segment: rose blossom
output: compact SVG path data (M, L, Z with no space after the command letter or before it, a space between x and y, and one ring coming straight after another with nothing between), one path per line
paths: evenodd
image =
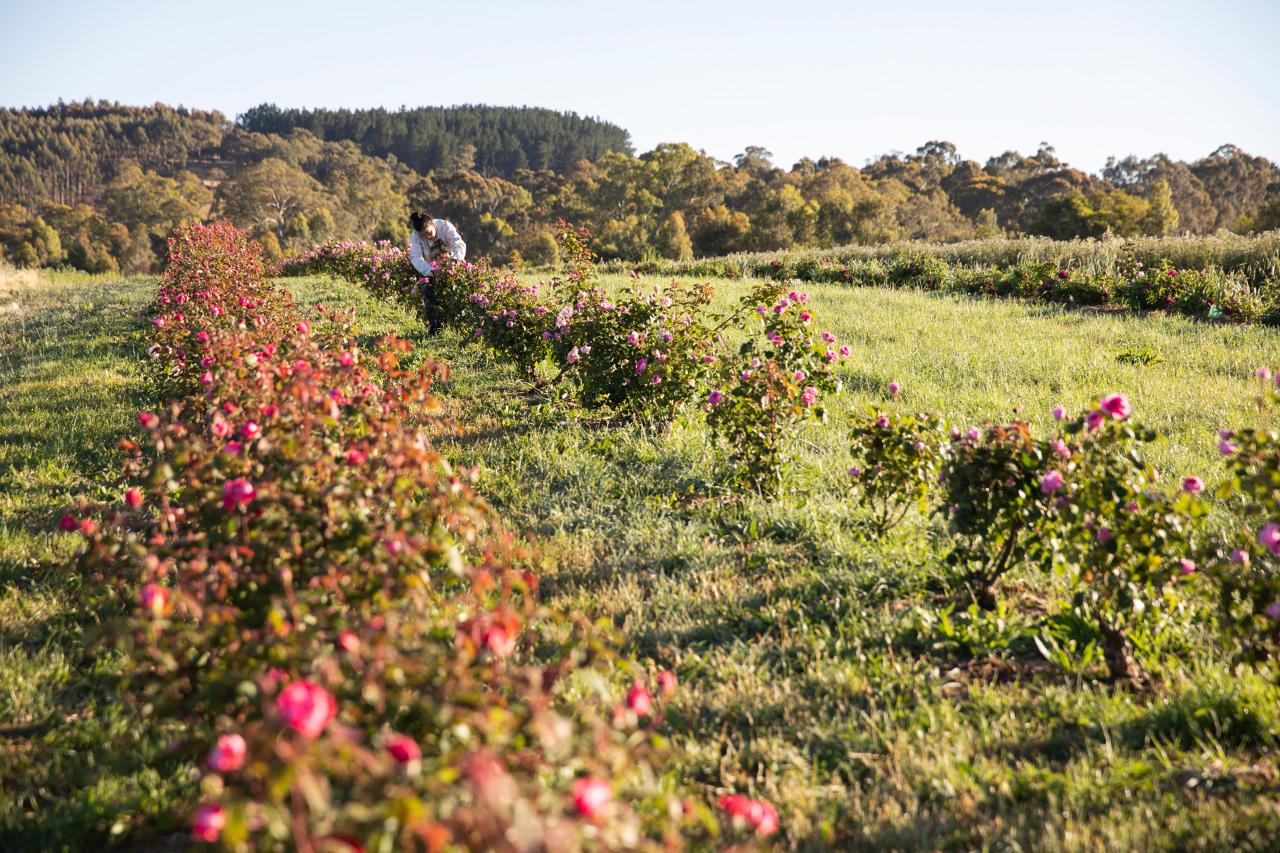
M708 396L708 403L713 407L719 406L723 399L724 395L722 391L718 389L711 391Z
M205 805L198 809L192 817L191 830L193 837L199 841L214 842L218 840L227 820L226 812L218 805Z
M1273 554L1280 554L1280 527L1275 523L1268 523L1259 530L1257 536L1257 540L1259 544L1265 547Z
M239 769L244 765L247 752L247 745L243 736L234 733L220 736L206 759L207 765L216 772L223 773L233 772Z
M1061 405L1057 405L1052 411L1052 414L1055 420L1063 420L1067 414L1065 407Z
M225 482L222 491L223 498L222 502L225 510L231 511L243 508L256 498L256 490L250 482L242 477Z
M165 588L154 583L148 583L139 590L139 601L143 609L147 611L154 617L162 616L168 601L168 592Z
M414 739L406 735L393 733L385 739L385 745L388 752L399 764L410 765L421 760L421 749Z
M1040 486L1042 493L1047 495L1055 493L1061 489L1064 483L1062 475L1059 471L1054 470L1046 473L1040 479Z
M1199 493L1203 490L1204 486L1202 482L1198 477L1192 476L1188 476L1182 480L1182 489L1188 493L1195 494Z
M322 687L306 680L293 681L276 696L275 707L277 713L285 724L307 738L314 738L323 732L336 716L337 708L335 698Z
M612 799L612 790L608 782L594 777L584 777L577 780L572 787L572 796L575 808L583 817L592 818L599 816L609 805Z
M626 696L626 706L641 716L653 715L653 699L649 689L639 682L634 682Z
M1130 415L1131 411L1129 402L1126 397L1120 394L1112 394L1103 398L1100 403L1100 408L1109 415L1118 420L1126 418Z

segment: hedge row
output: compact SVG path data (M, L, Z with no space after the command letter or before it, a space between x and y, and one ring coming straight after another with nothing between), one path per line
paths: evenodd
M1123 305L1136 310L1162 310L1187 316L1250 323L1280 324L1280 235L1274 233L1253 238L1203 238L1068 242L1028 240L991 240L951 245L925 244L884 248L870 247L740 255L680 262L655 260L625 266L645 274L709 277L750 277L857 286L908 287L929 291L1018 298L1073 305Z

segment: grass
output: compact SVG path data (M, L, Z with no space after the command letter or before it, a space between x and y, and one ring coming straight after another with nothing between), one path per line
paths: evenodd
M1143 640L1160 685L1151 696L1111 690L1095 664L1066 671L1037 663L1027 634L1060 590L1053 579L1017 577L1002 590L1011 605L1004 622L969 622L959 639L943 636L930 620L956 597L940 561L943 531L914 516L896 536L874 540L845 489L848 425L868 402L884 404L890 380L904 385L898 406L936 410L963 424L1021 414L1043 427L1056 402L1077 410L1103 391L1124 390L1143 419L1171 437L1154 455L1161 470L1215 479L1215 429L1249 420L1252 368L1280 362L1280 337L1265 329L882 290L809 286L820 320L854 348L830 422L808 430L790 492L771 502L732 491L700 420L685 416L662 432L644 425L602 426L551 402L531 406L514 373L451 333L425 340L417 322L344 283L310 277L284 282L300 300L354 306L368 337L396 331L456 367L442 394L466 430L445 452L482 470L480 490L541 548L544 597L612 621L630 655L678 671L682 684L670 718L682 750L679 771L706 794L747 791L773 799L783 816L783 845L798 848L956 850L1274 849L1280 814L1274 751L1280 732L1280 691L1262 675L1232 669L1208 619L1210 603L1195 597L1171 632ZM57 518L75 498L116 494L114 439L133 430L132 413L140 404L141 311L153 284L44 278L0 286L0 305L18 304L0 320L0 849L76 849L160 833L190 782L147 770L152 751L133 718L79 664L78 650L91 636L91 615L76 609L77 578L64 567L73 541L55 531ZM719 303L730 304L747 285L717 280Z
M101 682L102 673L83 670L79 653L92 638L93 615L76 606L83 580L67 569L77 538L58 531L58 519L80 499L105 500L117 498L120 457L113 446L120 437L137 429L134 414L145 401L136 365L143 354L142 310L155 288L151 279L113 280L80 275L6 273L0 279L0 850L78 849L119 836L166 813L181 782L162 778L146 766L158 745L143 739L136 719Z
M1124 390L1144 420L1169 435L1153 459L1171 477L1192 473L1214 479L1217 428L1250 420L1253 368L1280 362L1280 340L1269 330L891 290L808 287L823 323L854 347L830 422L808 431L791 493L774 502L732 492L700 420L682 417L667 431L594 425L556 405L529 406L513 373L449 334L431 343L458 369L444 393L468 432L447 452L482 469L481 491L543 547L545 597L613 621L631 655L678 672L683 686L672 719L684 750L680 772L707 792L750 791L775 801L784 815L784 844L795 848L1112 850L1117 849L1272 849L1280 821L1273 750L1280 732L1279 692L1263 676L1231 669L1210 623L1211 605L1202 595L1191 600L1173 632L1143 640L1160 688L1148 697L1111 690L1097 664L1066 671L1042 665L1029 639L1039 613L1063 593L1053 579L1018 577L1003 590L1011 605L1007 625L976 624L1001 660L973 659L971 645L941 636L928 620L957 597L940 563L944 532L916 517L899 536L872 539L844 484L849 420L869 403L886 404L889 381L903 383L899 406L939 411L960 424L1022 416L1044 427L1056 402L1078 410L1101 392ZM348 285L314 279L289 285L310 298L347 298ZM717 281L719 304L728 305L747 289L741 282ZM1161 360L1121 358L1138 350Z

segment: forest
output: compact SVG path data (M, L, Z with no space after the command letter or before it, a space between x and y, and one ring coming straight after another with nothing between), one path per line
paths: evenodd
M477 106L383 110L297 110L263 104L232 120L216 111L84 101L34 109L0 108L0 253L20 267L70 267L91 272L152 272L164 262L165 236L182 223L225 218L252 234L274 260L332 239L405 241L411 207L455 222L477 254L540 265L557 260L552 226L561 217L590 229L601 257L626 261L683 260L741 252L1036 235L1060 239L1258 232L1280 227L1280 166L1228 143L1190 163L1163 155L1112 157L1096 174L1068 165L1047 142L1029 155L1010 150L983 163L967 159L948 141L927 141L911 153L891 152L858 167L835 157L805 158L785 169L763 147L748 145L728 163L684 143L664 143L637 155L625 130L602 120L542 109Z

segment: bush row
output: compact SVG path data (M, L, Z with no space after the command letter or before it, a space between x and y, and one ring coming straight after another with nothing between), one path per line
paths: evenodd
M1186 245L1213 241L1130 241L1107 244L1051 244L1052 252L1033 241L1001 241L991 246L976 244L971 250L933 245L885 251L871 249L748 255L683 262L653 261L630 266L638 272L672 275L769 278L854 286L909 287L931 291L1010 297L1073 305L1123 304L1136 310L1162 310L1195 317L1250 323L1280 324L1280 249L1274 236L1226 241L1230 247L1196 252Z
M951 546L946 559L979 607L966 615L969 620L981 619L981 610L1004 612L995 592L997 582L1015 570L1031 569L1066 576L1071 592L1061 611L1046 617L1061 633L1083 628L1080 650L1099 648L1113 680L1144 687L1149 677L1135 652L1134 635L1153 636L1189 611L1186 589L1203 577L1219 593L1222 626L1239 638L1243 658L1273 660L1280 643L1280 436L1267 429L1223 430L1218 448L1227 466L1216 494L1241 509L1224 533L1207 535L1206 483L1194 475L1167 486L1142 454L1143 447L1160 437L1138 425L1123 394L1102 397L1092 409L1072 419L1060 406L1053 413L1061 428L1051 435L1035 436L1026 422L950 428L933 414L893 414L873 408L852 430L853 465L848 471L857 499L883 534L914 510L937 517L946 527ZM1280 400L1267 369L1258 373L1266 384L1260 404L1271 410ZM1066 648L1045 649L1050 658L1063 658ZM1055 631L1048 630L1041 641L1053 644Z
M677 689L674 673L645 674L610 652L609 637L579 614L547 612L537 604L532 561L470 487L471 473L455 469L433 449L429 437L444 428L432 390L449 372L436 362L405 369L409 344L390 336L368 351L358 345L352 315L320 308L306 313L265 280L257 246L229 225L183 227L173 238L154 309L151 369L170 399L159 411L139 413L142 441L126 441L128 487L115 505L85 506L62 522L87 540L79 562L109 615L105 634L128 663L122 693L168 739L176 773L187 760L202 767L190 830L196 839L236 849L544 849L671 847L733 833L764 836L778 829L772 806L734 794L720 801L724 823L664 775L663 708Z
M560 276L530 284L487 263L449 264L436 273L431 283L419 279L399 249L363 244L328 244L284 265L284 274L324 273L347 278L425 318L424 288L431 287L443 321L521 370L536 385L556 388L561 397L589 409L605 409L627 418L669 423L680 410L693 404L705 411L715 434L726 444L736 479L767 493L776 489L792 434L807 420L824 417L822 401L838 389L835 367L849 352L830 331L821 331L808 296L779 281L763 281L737 305L725 311L711 309L711 287L678 283L647 287L637 284L613 294L595 284L596 269L587 231L561 223L556 231L566 269ZM745 333L746 342L732 346Z
M1033 237L980 239L946 243L912 241L873 245L853 245L824 249L797 249L734 254L683 261L651 258L640 262L608 261L605 268L612 273L634 269L645 274L740 277L769 275L772 261L783 259L797 267L830 264L847 266L875 260L885 264L899 256L933 256L950 266L1011 268L1024 264L1048 264L1057 269L1082 268L1093 274L1118 274L1129 256L1150 269L1164 261L1179 269L1204 270L1218 269L1242 274L1255 286L1280 273L1280 232L1271 232L1249 237L1230 234L1198 237L1161 237L1060 240Z

